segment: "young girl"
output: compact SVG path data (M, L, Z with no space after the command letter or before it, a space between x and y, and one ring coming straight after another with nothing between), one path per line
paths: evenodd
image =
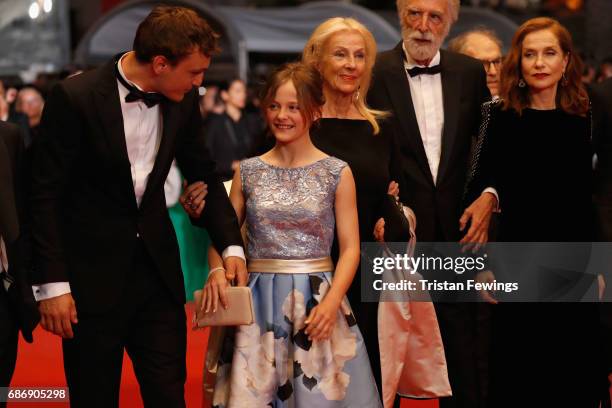
M241 223L246 221L249 286L252 290L256 323L237 327L235 335L227 336L223 343L211 405L218 408L299 407L351 407L376 408L381 406L363 340L344 295L353 279L359 259L359 239L354 180L347 163L318 151L310 140L309 127L319 117L323 102L321 78L315 70L299 62L283 66L273 73L267 85L262 104L268 124L276 139L275 147L261 156L242 161L233 179L230 198ZM228 285L219 254L212 248L210 255L211 273L204 289L203 306L208 312L225 305L224 290ZM335 270L329 257L335 227L339 239L340 255Z

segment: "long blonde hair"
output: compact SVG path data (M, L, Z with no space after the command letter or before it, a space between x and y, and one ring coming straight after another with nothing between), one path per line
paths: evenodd
M324 48L331 37L339 32L352 31L358 32L363 38L365 45L365 70L362 77L357 97L355 99L355 106L362 116L366 118L374 130L374 134L378 134L380 130L378 120L388 116L388 113L372 109L367 106L366 101L367 94L371 81L372 71L375 61L377 49L376 42L372 34L363 24L352 18L335 17L327 20L322 23L313 31L304 48L302 56L302 61L307 64L315 67L319 70L322 61Z

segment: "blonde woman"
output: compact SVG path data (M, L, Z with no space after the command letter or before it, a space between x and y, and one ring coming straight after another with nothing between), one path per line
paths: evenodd
M390 187L398 189L395 176L396 172L392 167L394 160L391 156L394 152L392 135L382 130L379 121L385 114L368 108L365 102L376 54L376 44L372 35L363 25L354 19L337 17L325 21L315 29L305 46L302 61L316 67L322 74L325 103L322 109L322 117L312 131L312 142L320 149L347 162L353 171L356 183L360 238L362 242L374 241L373 231L376 223L381 217L380 209ZM380 362L377 335L377 303L361 302L361 274L358 272L347 294L358 323L364 334L364 338L377 383L380 389Z
M367 28L355 19L336 17L327 20L316 28L304 48L302 61L317 68L323 77L323 92L325 99L321 118L311 131L313 143L321 150L348 163L353 173L356 185L360 238L361 242L381 241L384 237L388 241L408 241L410 237L409 231L405 231L392 224L391 219L383 220L385 204L389 194L397 197L399 193L400 158L394 135L386 124L387 113L371 109L367 106L366 101L377 50L374 38ZM379 305L375 302L363 302L361 296L362 285L372 285L363 281L359 269L347 294L358 324L362 332L379 391L387 395L385 406L392 404L399 379L397 375L390 379L385 372L402 372L388 365L382 368L382 381L380 349L393 348L387 344L379 348L379 338L385 338L385 331L392 326L397 334L406 328L389 324L387 328L379 324ZM396 360L395 356L383 355L383 361ZM428 343L440 344L439 338ZM362 253L361 262L368 262ZM430 333L439 333L437 326ZM395 234L389 235L392 230L398 230ZM432 307L430 315L434 316Z

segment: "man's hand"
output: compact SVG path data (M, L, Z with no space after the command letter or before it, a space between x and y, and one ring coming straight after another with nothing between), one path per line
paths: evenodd
M494 194L486 192L473 202L464 212L459 221L460 231L464 231L468 222L471 221L470 227L466 234L460 241L461 244L467 244L464 249L469 250L471 246L475 252L488 242L488 231L492 213L497 204L497 200Z
M489 270L485 270L476 274L475 279L476 282L481 283L491 284L495 281L495 276L493 272ZM498 300L492 295L493 291L483 290L485 289L479 291L481 298L488 303L493 304L497 304Z
M246 264L242 258L234 256L230 256L224 259L224 264L226 271L226 279L230 281L236 278L236 286L246 286L248 282L248 274Z
M45 330L67 339L73 338L72 324L78 323L76 307L73 298L70 293L40 301L38 306L41 317L41 325Z
M184 190L179 199L179 201L188 215L192 218L199 218L205 206L205 198L207 194L207 185L201 181L195 182L187 186L186 179L183 183L183 188Z

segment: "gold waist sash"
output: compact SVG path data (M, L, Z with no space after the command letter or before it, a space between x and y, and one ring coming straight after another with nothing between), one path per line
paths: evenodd
M293 260L277 259L248 259L248 271L256 273L271 273L294 274L302 274L322 272L331 272L334 270L334 266L330 256L323 258Z

